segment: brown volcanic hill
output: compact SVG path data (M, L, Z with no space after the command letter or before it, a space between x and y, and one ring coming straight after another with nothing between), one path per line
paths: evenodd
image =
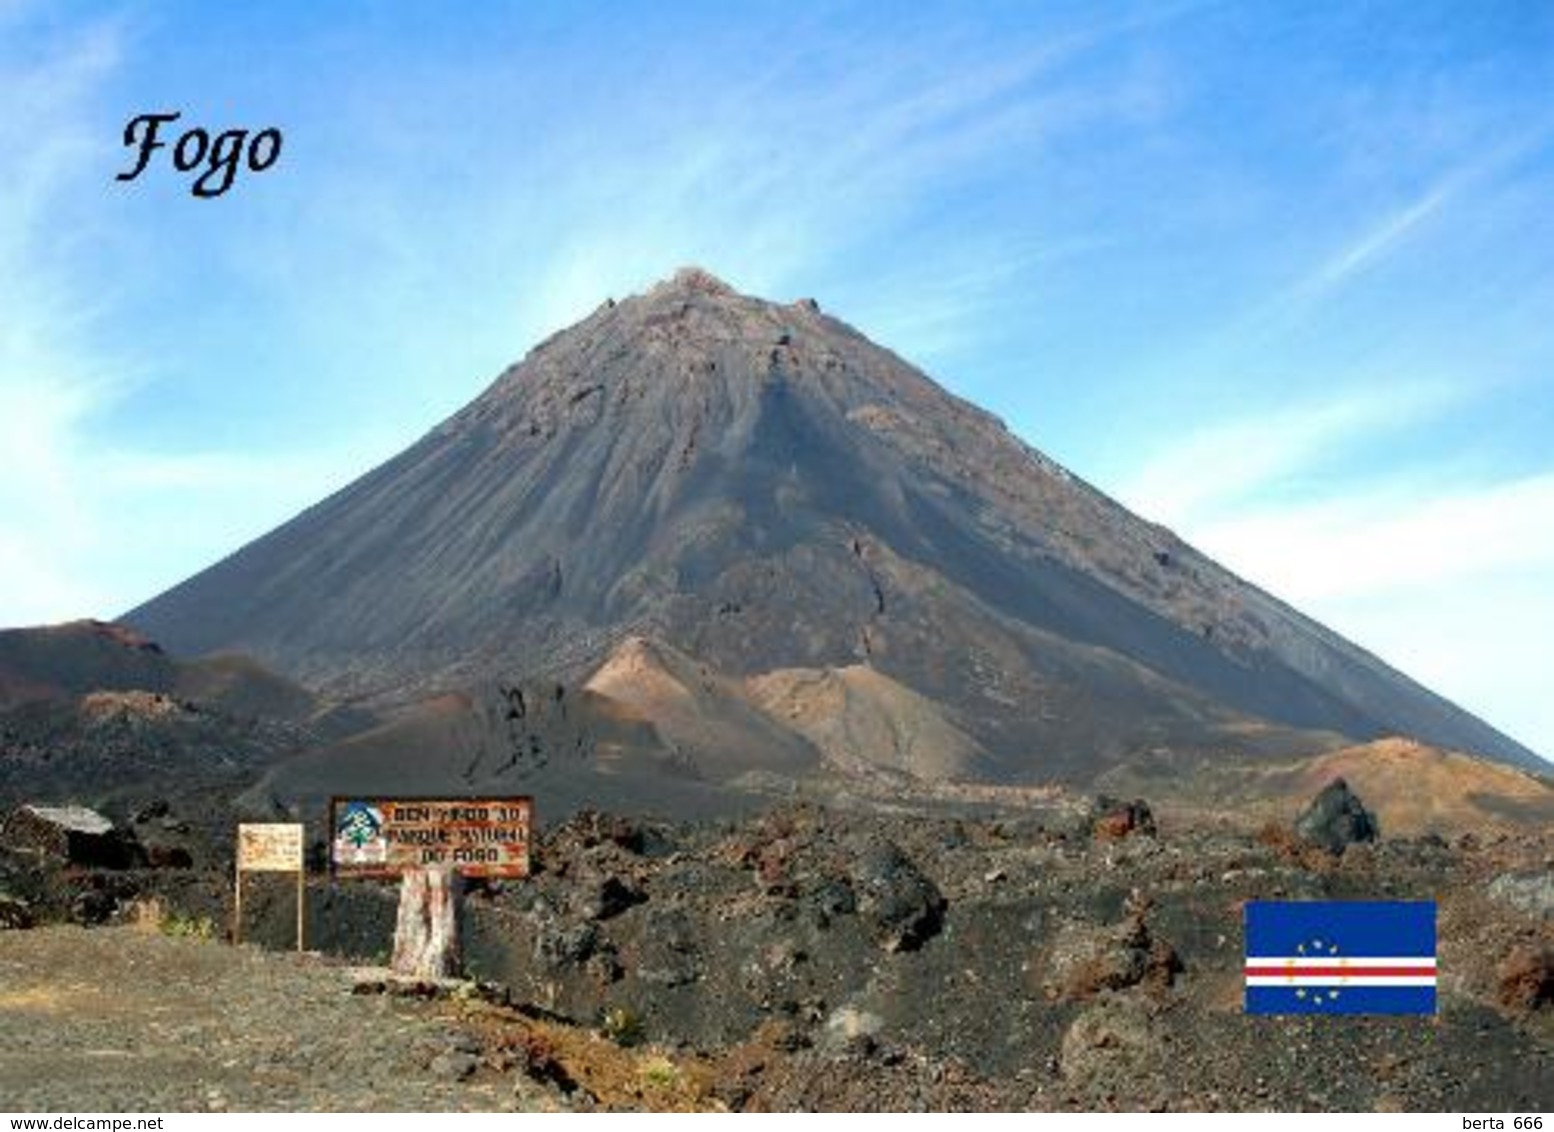
M0 710L26 703L70 697L98 690L170 691L176 679L176 664L155 643L125 626L88 619L49 626L0 630Z
M1457 752L1442 750L1409 740L1391 738L1316 756L1283 785L1287 812L1296 813L1327 783L1343 777L1378 814L1384 835L1413 836L1433 832L1439 834L1554 826L1554 775L1528 773Z
M837 769L856 778L901 776L930 784L981 779L980 762L985 756L977 742L947 719L937 705L867 665L853 665L840 669L783 669L748 681L751 697L771 716L809 739Z
M996 418L949 394L902 360L806 301L785 306L745 296L691 268L641 295L611 304L539 345L473 402L400 455L237 553L130 613L126 620L184 654L239 650L325 692L393 703L493 680L588 680L626 638L637 637L716 674L724 719L759 727L727 693L741 681L789 669L844 672L861 667L934 706L941 734L965 736L965 764L981 779L1015 783L1087 777L1147 750L1245 750L1280 755L1401 733L1526 766L1543 765L1531 752L1119 506L1010 434ZM643 697L614 689L617 706Z
M193 661L177 660L145 637L122 625L86 620L50 626L0 631L0 809L19 801L92 801L118 797L186 796L215 788L228 793L245 785L269 763L367 727L373 719L361 710L326 704L305 689L240 655L224 654Z
M1146 794L1155 806L1174 822L1208 819L1250 830L1271 822L1287 828L1323 787L1342 778L1378 818L1383 837L1453 836L1554 828L1554 774L1534 772L1396 737L1391 737L1293 760L1208 759L1200 757L1147 756L1104 773L1095 785L1110 792Z
M0 631L0 711L33 702L64 700L100 692L146 692L201 702L234 716L266 716L284 720L302 720L317 714L322 706L312 693L245 656L220 653L189 662L173 658L155 642L125 625L89 619L53 625Z
M744 687L668 647L637 637L628 637L585 684L585 689L613 703L617 718L635 720L652 727L666 748L677 753L681 762L702 776L725 780L753 770L764 770L797 778L814 769L820 761L818 751L781 721L773 721L746 694Z

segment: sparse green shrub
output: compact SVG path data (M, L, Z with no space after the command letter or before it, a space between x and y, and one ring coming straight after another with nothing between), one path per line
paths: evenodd
M603 1036L621 1047L629 1047L640 1043L644 1035L642 1019L632 1010L623 1006L613 1006L605 1009L601 1017L600 1029Z
M643 1084L648 1087L660 1090L671 1090L680 1083L680 1069L666 1057L659 1056L647 1060L640 1066L639 1071Z
M189 916L173 912L164 916L159 925L163 934L173 938L188 938L204 941L215 939L217 931L214 921L209 916Z

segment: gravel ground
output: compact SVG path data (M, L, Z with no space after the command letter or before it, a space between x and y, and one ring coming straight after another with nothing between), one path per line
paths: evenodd
M458 1047L470 1039L441 1005L392 997L354 995L346 969L318 958L238 948L129 927L89 929L52 926L0 935L0 1110L16 1112L346 1110L418 1111L507 1110L543 1102L544 1091L513 1074L497 1075L484 1067L466 1079L458 1079Z

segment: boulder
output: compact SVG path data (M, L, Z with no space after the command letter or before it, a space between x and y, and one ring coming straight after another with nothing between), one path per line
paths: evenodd
M602 845L612 845L638 856L644 852L648 838L643 825L635 820L618 815L608 814L585 808L551 829L543 840L543 850L546 855L557 860L578 857L586 850Z
M1546 1008L1554 1003L1554 950L1522 945L1515 947L1497 969L1498 997L1502 1005L1514 1011L1527 1012Z
M1049 999L1070 1001L1090 999L1101 993L1142 985L1157 992L1171 986L1183 966L1172 945L1152 935L1140 912L1129 915L1121 924L1099 926L1067 922L1059 930L1052 943L1030 968L1038 974L1041 992Z
M602 921L610 919L647 900L647 894L629 876L594 874L580 877L577 882L573 901L578 914L584 920Z
M1110 1087L1133 1078L1151 1076L1163 1066L1167 1052L1165 1035L1151 1008L1145 1002L1127 996L1107 994L1088 1007L1076 1017L1063 1037L1059 1065L1063 1078L1074 1086L1098 1085Z
M193 867L193 858L189 850L180 846L173 846L158 844L151 844L145 848L147 862L150 867L157 869L188 869Z
M102 888L92 887L79 892L72 901L70 909L70 916L73 921L84 926L94 926L104 923L112 917L118 907L118 901L113 893Z
M695 983L702 978L702 965L696 923L683 909L656 909L646 920L636 966L637 977L647 983L668 987L677 987Z
M1543 872L1526 874L1506 873L1495 877L1488 886L1487 893L1492 898L1537 918L1554 920L1554 874Z
M1336 856L1341 855L1349 845L1376 841L1381 833L1377 820L1342 778L1338 778L1322 789L1295 822L1294 831L1300 841L1319 847Z
M33 926L34 920L31 909L27 903L17 898L0 892L0 930L24 930Z
M590 922L573 924L550 923L534 934L534 955L546 968L560 968L570 966L580 966L595 954L600 942L600 933L596 925Z
M1092 805L1090 817L1091 833L1101 840L1120 840L1132 835L1155 836L1157 831L1151 810L1147 802L1141 799L1126 801L1115 799L1105 795L1099 795Z
M1048 998L1070 1000L1089 998L1105 989L1121 989L1142 982L1146 969L1147 951L1121 944L1116 937L1116 927L1069 923L1062 925L1042 960L1032 966L1042 973L1042 989Z
M882 839L869 842L852 862L851 882L858 901L858 910L877 941L888 951L910 951L918 948L940 931L947 902L937 887L894 843Z

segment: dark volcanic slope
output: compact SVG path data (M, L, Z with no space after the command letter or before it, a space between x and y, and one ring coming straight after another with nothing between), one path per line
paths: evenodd
M989 754L984 772L1010 781L1089 771L1151 747L1252 747L1294 728L1366 738L1395 732L1532 766L1530 752L1121 508L1012 436L1001 424L809 303L778 305L739 295L705 273L690 269L547 340L467 407L395 459L241 551L127 616L178 653L243 650L326 692L397 700L493 677L586 676L628 633L660 641L734 678L783 668L869 665L936 703Z

